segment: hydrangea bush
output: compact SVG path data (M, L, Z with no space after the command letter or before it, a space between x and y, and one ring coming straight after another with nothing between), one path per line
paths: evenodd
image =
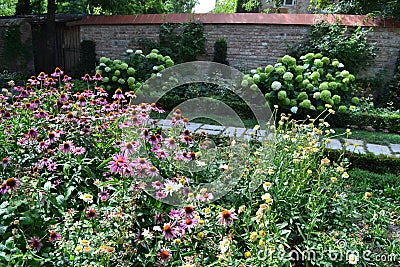
M298 123L283 113L276 129L276 144L268 140L258 141L258 128L253 129L254 139L235 144L234 140L227 139L217 146L221 157L208 159L207 143L211 140L204 133L196 135L184 128L189 121L176 109L170 130L162 132L149 115L163 111L152 104L128 105L134 94L117 89L111 97L114 102L107 102L107 94L97 83L103 78L99 75L82 77L90 87L73 90L70 78L57 69L51 76L41 73L36 77L31 77L26 85L3 90L0 112L0 152L2 156L0 190L0 266L263 266L289 266L299 264L320 264L322 260L302 257L296 262L290 260L290 252L311 249L322 251L328 249L341 253L351 250L369 249L373 251L398 252L398 246L390 242L382 230L399 215L398 205L388 202L382 206L374 198L374 192L362 192L350 199L351 184L346 171L348 160L328 158L325 154L325 146L333 135L323 117ZM235 174L238 182L234 190L216 200L220 188L194 187L215 179L222 174ZM323 262L331 266L346 266L359 262L372 266L379 266L379 262L366 262L355 254L343 255L342 259L324 257ZM380 229L381 237L373 242L368 242L372 229ZM173 206L164 201L174 196L185 201ZM182 163L188 163L206 168L196 172ZM229 147L239 147L236 153L247 150L247 154L232 155ZM235 156L239 159L238 169L230 164L230 158ZM385 210L373 224L375 209ZM371 223L371 227L359 228L359 222ZM271 146L276 146L277 154L271 155ZM346 248L339 241L346 241Z
M148 55L144 55L142 51L140 50L133 51L128 49L125 54L123 59L118 59L112 60L106 57L101 57L99 65L96 67L96 71L102 75L103 79L99 85L110 92L116 88L121 88L123 92L140 90L142 83L154 75L168 67L175 65L173 61L169 56L162 56L157 49L153 49ZM140 94L140 91L136 92Z
M269 65L264 68L257 68L253 73L246 76L243 85L248 86L254 84L258 86L263 92L270 105L277 105L283 109L290 110L294 113L300 112L307 113L311 110L316 110L321 111L325 109L325 104L328 104L336 110L343 112L347 110L348 106L356 101L356 99L351 100L352 85L355 80L355 76L344 69L344 65L338 61L324 56L320 54L309 53L301 57L299 61L292 57L287 55L279 59L274 66Z

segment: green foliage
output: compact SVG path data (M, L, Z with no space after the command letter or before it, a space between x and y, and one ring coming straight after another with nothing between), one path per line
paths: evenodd
M30 3L30 0L19 0L16 6L16 10L15 14L18 15L25 15L32 14L32 7Z
M329 121L334 125L338 127L347 127L350 125L356 125L360 127L371 127L378 130L382 130L394 133L400 132L400 112L377 112L373 113L369 112L356 112L354 107L348 111L343 113L336 113Z
M216 2L216 6L215 7L212 11L212 13L235 13L236 10L237 0L220 0Z
M237 0L236 7L236 13L257 13L260 11L262 4L260 0Z
M169 54L173 58L175 62L180 63L192 61L196 60L197 56L201 54L205 53L205 44L206 38L204 34L204 28L202 22L189 22L187 23L176 24L172 23L165 23L160 26L159 42L160 46L160 51L164 54Z
M222 38L221 38L217 40L216 41L214 45L214 54L213 61L219 63L229 65L229 64L227 60L227 44L226 39Z
M100 63L96 70L98 72L102 75L103 79L100 84L109 92L113 92L115 89L120 88L125 92L139 89L144 81L155 75L164 69L173 65L174 63L169 56L162 56L158 50L154 49L148 55L144 55L139 49L135 52L129 49L122 60L118 59L114 60L104 57L100 58Z
M392 80L390 81L388 86L389 90L385 90L386 95L383 95L381 102L387 103L388 106L398 110L400 110L400 55L397 60L396 66L395 73Z
M336 109L342 105L349 105L351 98L352 84L355 79L354 75L343 69L343 64L336 60L332 60L320 54L308 53L298 60L288 55L278 59L278 63L274 66L270 65L264 68L260 67L256 69L254 74L245 76L245 80L241 86L250 86L254 83L264 93L270 106L277 105L283 109L290 110L294 113L298 113L302 114L317 110L321 111L325 109L326 103Z
M357 73L366 67L375 56L375 45L367 41L367 35L372 29L365 29L358 27L353 30L349 30L347 27L336 24L328 24L323 22L318 24L313 25L310 33L306 39L290 47L291 52L289 54L297 58L301 55L311 52L316 53L321 53L330 58L338 60L343 63L350 72Z
M27 64L32 57L32 48L30 44L29 40L23 41L21 36L20 25L10 25L3 33L1 37L3 44L3 49L1 52L4 61L3 64L7 67L11 69L25 69Z
M0 0L0 16L11 16L15 14L15 11L17 0Z

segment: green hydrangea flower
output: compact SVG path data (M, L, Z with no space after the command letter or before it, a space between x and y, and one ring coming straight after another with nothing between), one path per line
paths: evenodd
M311 83L310 82L308 79L304 79L303 81L303 85L306 86Z
M285 72L283 75L283 79L287 81L288 81L292 80L294 75L290 72Z
M320 94L322 94L320 92L316 92L313 94L313 98L317 100L321 99L320 98Z
M310 109L311 105L311 101L307 99L305 100L304 100L298 105L303 108Z
M135 69L131 67L130 66L127 70L127 74L130 75L134 75L135 71Z
M319 87L320 90L328 90L329 88L329 83L328 82L324 82L320 84Z
M120 76L121 74L120 70L116 70L114 73L115 76Z
M289 98L285 98L282 102L283 105L285 106L289 106L291 101L290 100Z
M103 80L101 80L105 83L108 83L109 82L109 78L107 77L103 77Z
M117 76L112 76L112 81L115 82L119 79L118 78Z
M318 54L315 54L314 58L315 58L319 59L323 57L324 56L320 53L316 53Z
M334 101L332 99L328 99L328 101L325 101L332 106L334 105Z
M302 101L306 100L307 98L308 100L308 96L306 92L299 92L301 93L297 96L297 100Z
M331 92L328 90L323 90L320 94L320 99L326 102L331 98Z
M340 75L343 77L348 77L350 73L346 70L344 70L340 72Z
M249 83L246 79L242 81L241 84L242 87L246 87L250 84Z
M337 67L339 66L340 62L336 60L335 60L333 61L332 62L332 66Z
M269 102L270 98L270 93L266 93L265 96L266 100L268 100Z
M351 81L350 80L349 78L345 78L341 81L345 84L347 84Z
M282 90L278 92L278 99L281 100L285 100L283 99L287 98L287 94L286 91Z
M116 65L118 65L122 63L121 60L117 59L115 59L114 61L113 59L113 64Z
M163 61L164 59L165 58L161 55L158 55L157 58L158 61Z
M301 75L297 75L295 79L295 80L297 83L301 83L303 80L303 76Z
M338 105L341 101L341 97L338 95L333 95L332 98L333 102L334 100L335 105Z
M305 59L310 61L310 60L314 59L314 53L307 53L304 57Z
M275 68L271 65L267 65L265 68L265 72L267 73L271 73L274 69Z
M164 65L159 65L158 67L158 71L160 71L160 72L164 70L165 70L165 69Z
M322 68L323 66L323 61L322 63L321 59L315 59L314 61L314 65L318 67L318 68Z
M127 63L123 63L120 65L120 69L125 70L128 68L128 64Z
M167 59L165 62L166 66L169 67L173 66L174 64L174 63L171 59Z
M343 105L342 105L338 107L338 112L341 113L346 113L347 111L347 107Z
M297 103L296 99L291 99L290 102L291 107L292 106L296 106L297 104Z
M250 87L250 89L254 91L258 90L258 86L256 84L252 84Z
M317 81L320 77L320 73L319 72L315 72L315 70L310 76L311 79L315 81Z
M286 56L282 57L281 61L282 63L287 65L288 66L292 66L296 65L296 59L288 55L284 55Z
M328 86L330 90L335 90L337 88L338 84L335 82L330 82L329 81Z
M330 63L330 59L328 57L324 57L320 60L326 65L328 65Z
M105 69L103 69L107 72L110 72L111 70L111 68L109 67L105 67Z
M333 74L328 73L326 76L326 79L329 80L333 81L334 79L332 75Z
M260 81L265 81L267 79L267 75L265 73L261 73L260 76Z
M351 100L352 103L356 105L360 104L359 103L359 98L357 97L353 97Z
M275 69L275 71L280 75L282 75L286 72L286 68L284 66L280 66Z
M119 80L118 78L118 83L123 84L125 84L125 80L121 78Z
M297 67L296 65L295 71L298 75L299 74L303 73L304 69L304 66L300 65L298 65Z

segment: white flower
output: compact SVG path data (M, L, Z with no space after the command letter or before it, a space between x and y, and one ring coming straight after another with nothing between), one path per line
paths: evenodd
M260 126L261 125L255 125L253 129L255 131L259 130Z
M142 234L145 238L149 239L153 239L154 236L152 232L151 233L149 229L145 229Z
M84 202L88 203L92 203L93 201L93 196L90 194L86 193L81 195L78 197L84 201Z
M226 164L221 164L219 167L219 169L225 171L229 170L229 166Z
M162 74L161 73L157 73L156 76L158 77L162 77Z
M250 72L253 74L257 73L256 72L256 69L252 69Z
M271 88L275 91L279 90L282 86L280 82L279 81L275 81L271 84Z
M137 50L136 49L135 54L143 54L142 50Z
M353 254L349 254L348 259L349 264L354 265L358 263L359 259L357 255Z
M343 68L345 66L341 63L339 63L338 67L341 68Z
M153 70L158 71L158 66L153 66Z
M346 172L345 172L342 174L342 178L349 178L349 174Z
M258 74L254 74L253 77L253 79L259 79L260 77L260 75Z
M203 167L207 165L204 161L200 161L198 160L197 159L196 164L198 167Z
M298 110L298 107L297 106L293 106L290 110L292 113L296 114Z
M153 229L153 231L157 231L161 232L162 230L160 226L154 226Z
M133 50L131 49L129 49L125 51L127 52L125 53L129 54L133 53Z
M269 182L264 182L263 185L263 187L265 191L269 190L269 188L273 185Z
M219 247L220 249L222 254L223 254L229 250L230 240L228 238L224 238L221 242L220 240Z

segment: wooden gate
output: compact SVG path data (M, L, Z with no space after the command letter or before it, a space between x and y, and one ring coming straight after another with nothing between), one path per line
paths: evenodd
M65 26L63 31L62 42L62 46L60 50L63 54L61 58L62 58L62 69L64 69L67 74L72 72L75 66L79 63L79 59L80 53L79 54L80 43L79 26Z

